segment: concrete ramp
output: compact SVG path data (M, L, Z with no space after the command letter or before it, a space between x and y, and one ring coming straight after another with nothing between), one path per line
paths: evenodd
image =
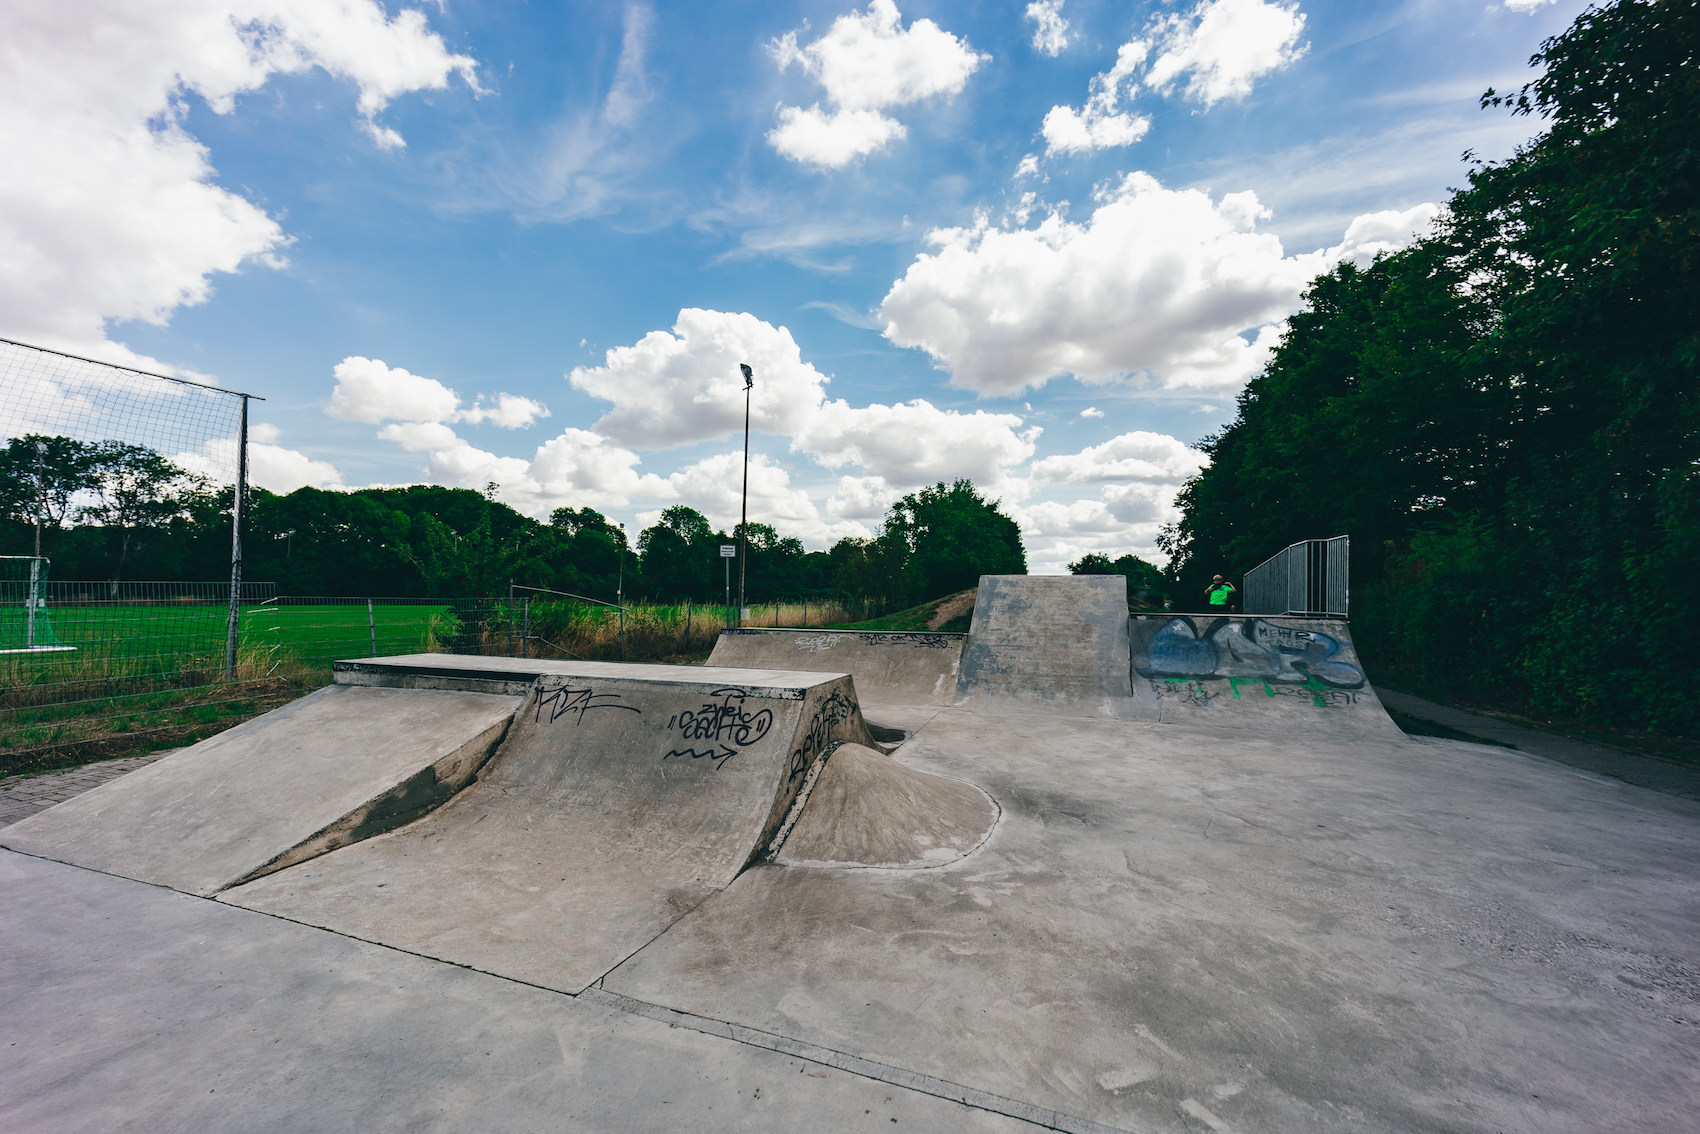
M807 630L742 628L723 631L710 658L709 665L851 674L864 704L921 705L949 705L954 699L965 636L952 633Z
M838 740L871 745L850 678L840 675L719 668L466 659L429 663L397 658L390 681L501 681L504 668L542 670L504 741L478 780L444 807L410 826L231 890L220 900L553 989L579 992L730 881L760 853L785 819L815 762ZM381 660L341 671L361 681L385 681Z
M467 783L495 749L521 699L487 694L330 686L1 830L0 844L18 851L204 896L416 820Z
M1132 706L1129 672L1129 628L1124 575L1087 576L982 576L957 687L957 702L978 709L1038 709L1076 715L1127 716Z
M1404 737L1386 713L1363 671L1344 620L1278 616L1138 615L1131 619L1135 698L1143 712L1163 722L1261 730L1279 730L1293 736L1329 736L1402 741Z

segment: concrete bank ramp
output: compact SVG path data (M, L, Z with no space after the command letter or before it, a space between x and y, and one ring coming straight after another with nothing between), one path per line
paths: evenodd
M886 753L849 743L836 747L821 766L797 820L771 854L769 860L791 867L878 867L910 869L940 866L964 857L986 842L1001 812L988 794L970 783L909 768Z
M399 658L390 666L371 660L341 672L359 680L500 681L505 668L542 670L500 748L476 782L445 806L407 827L226 892L227 902L561 991L578 993L727 883L768 846L818 758L836 741L872 744L847 676L740 669L456 658L438 663Z
M723 631L709 660L710 665L849 673L864 703L904 705L948 705L954 700L965 636L952 633L807 630L742 628Z
M1130 621L1134 693L1142 714L1154 714L1159 721L1279 732L1295 736L1324 736L1402 741L1404 736L1388 716L1365 675L1344 620L1280 616L1135 615Z
M22 852L204 896L415 820L468 783L499 743L521 699L489 694L330 686L0 830L0 845Z
M956 691L957 703L978 709L1009 710L1038 709L1075 715L1126 717L1134 710L1129 674L1129 626L1124 575L1084 576L982 576Z

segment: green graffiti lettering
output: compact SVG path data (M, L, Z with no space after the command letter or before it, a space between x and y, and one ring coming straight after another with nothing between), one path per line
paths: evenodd
M1251 677L1236 677L1230 676L1228 679L1232 696L1236 699L1240 698L1239 684L1261 684L1265 690L1267 696L1272 698L1277 695L1266 679Z

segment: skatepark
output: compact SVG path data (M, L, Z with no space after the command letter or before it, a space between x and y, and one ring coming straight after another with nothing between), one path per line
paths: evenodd
M1386 714L1341 619L1129 614L1122 576L985 576L968 633L728 629L703 667L424 654L339 661L336 684L0 830L1 923L0 1128L11 1130L624 1130L1513 1131L1700 1130L1700 804L1501 747L1404 735Z

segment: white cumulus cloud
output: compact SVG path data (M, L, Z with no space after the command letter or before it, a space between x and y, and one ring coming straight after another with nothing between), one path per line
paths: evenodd
M7 139L7 159L0 163L0 307L9 335L104 356L106 320L164 322L177 307L205 302L215 273L236 271L246 261L275 264L289 240L279 224L249 200L215 183L208 150L185 130L186 95L199 96L215 114L231 114L239 96L262 88L271 76L319 68L356 84L358 120L380 146L399 146L402 138L375 118L397 96L411 91L444 88L455 73L476 90L475 60L451 53L418 9L402 9L392 18L376 0L183 0L166 4L111 0L66 4L50 0L17 0L0 10L0 135Z
M1200 470L1206 462L1204 455L1171 436L1135 430L1073 454L1056 455L1033 462L1031 478L1039 484L1075 483L1142 483L1177 486Z
M1042 131L1047 143L1047 153L1089 153L1101 148L1125 146L1139 140L1150 128L1150 119L1118 108L1134 73L1146 57L1148 47L1143 41L1133 41L1119 48L1116 62L1110 71L1094 76L1090 84L1090 95L1084 108L1078 110L1065 105L1054 105L1043 120Z
M779 153L793 160L836 169L907 134L902 123L881 113L884 109L961 91L972 73L988 58L929 19L914 20L906 30L893 0L872 0L867 9L838 17L824 35L801 47L794 31L771 43L769 51L782 71L795 63L820 82L831 110L822 110L819 103L807 108L780 106L778 126L766 137Z
M752 365L756 376L750 400L751 427L770 434L790 435L822 401L827 378L802 359L800 348L786 327L775 327L749 314L685 308L670 331L652 331L634 344L607 350L603 367L577 367L567 376L573 386L614 405L595 425L597 431L622 441L651 448L666 448L728 436L743 427L745 399L740 363Z
M608 350L602 367L578 367L567 376L574 386L614 406L595 425L596 432L651 450L731 437L743 428L745 395L739 363L750 363L756 375L750 398L751 425L755 431L788 438L792 450L809 454L828 468L859 464L864 472L905 488L966 475L985 485L999 483L1004 469L1030 458L1038 430L1024 429L1017 415L945 411L919 399L903 404L854 407L824 395L829 378L804 359L790 332L748 314L685 308L670 331L652 331L634 344Z
M1034 22L1035 26L1031 42L1034 50L1054 58L1067 47L1069 22L1060 15L1065 0L1033 0L1025 9L1025 18Z
M1149 88L1166 92L1185 77L1187 96L1208 105L1227 99L1244 97L1251 92L1254 81L1299 59L1309 47L1299 43L1306 19L1296 4L1271 3L1266 0L1202 0L1190 12L1156 19L1148 32L1156 54L1144 81Z
M990 395L1010 395L1068 373L1090 383L1141 373L1164 385L1227 389L1237 386L1262 365L1307 282L1342 258L1355 258L1368 247L1393 248L1401 224L1407 228L1404 240L1433 214L1433 205L1360 219L1340 246L1287 257L1277 236L1256 229L1270 214L1250 191L1213 198L1202 190L1167 190L1148 174L1133 173L1103 195L1091 219L1078 225L1053 214L1032 229L999 230L980 217L973 227L938 230L928 236L938 251L920 255L886 295L879 310L892 343L926 350L955 384Z
M1071 454L1058 454L1033 462L1029 473L1033 486L1098 485L1098 498L1049 499L1010 508L1022 527L1032 569L1056 571L1085 553L1134 554L1153 562L1163 561L1155 542L1159 529L1179 516L1173 501L1183 482L1206 465L1206 455L1167 435L1135 430Z
M375 424L387 421L418 423L466 422L476 424L487 421L510 430L527 427L539 418L550 414L541 402L507 393L496 394L492 405L485 406L482 394L471 408L462 409L460 395L437 380L417 375L399 367L390 367L381 360L350 355L332 369L336 383L325 412L335 419Z
M1504 0L1504 6L1511 11L1527 14L1531 14L1547 4L1556 3L1556 0Z
M254 423L249 430L248 461L248 483L278 494L287 494L301 487L328 489L346 487L342 474L332 463L313 459L298 451L279 445L281 434L277 427L266 423ZM188 470L228 484L233 479L237 452L236 436L207 440L198 451L176 454L173 461Z
M1143 36L1120 46L1113 68L1093 77L1085 107L1054 105L1041 123L1049 154L1090 153L1098 150L1129 145L1143 137L1150 127L1150 119L1119 107L1140 84L1165 94L1186 77L1185 94L1207 105L1248 94L1255 80L1298 59L1307 48L1297 43L1306 19L1295 3L1288 5L1257 0L1203 0L1188 12L1153 18ZM1152 61L1142 80L1136 74L1149 57ZM1028 7L1029 18L1040 4Z
M1022 419L1015 415L978 412L970 414L941 410L922 399L902 404L852 407L842 400L822 404L793 439L793 449L805 451L826 467L837 468L851 462L874 474L883 484L905 488L968 476L982 489L1001 490L1008 469L1032 457L1040 427L1021 429Z

